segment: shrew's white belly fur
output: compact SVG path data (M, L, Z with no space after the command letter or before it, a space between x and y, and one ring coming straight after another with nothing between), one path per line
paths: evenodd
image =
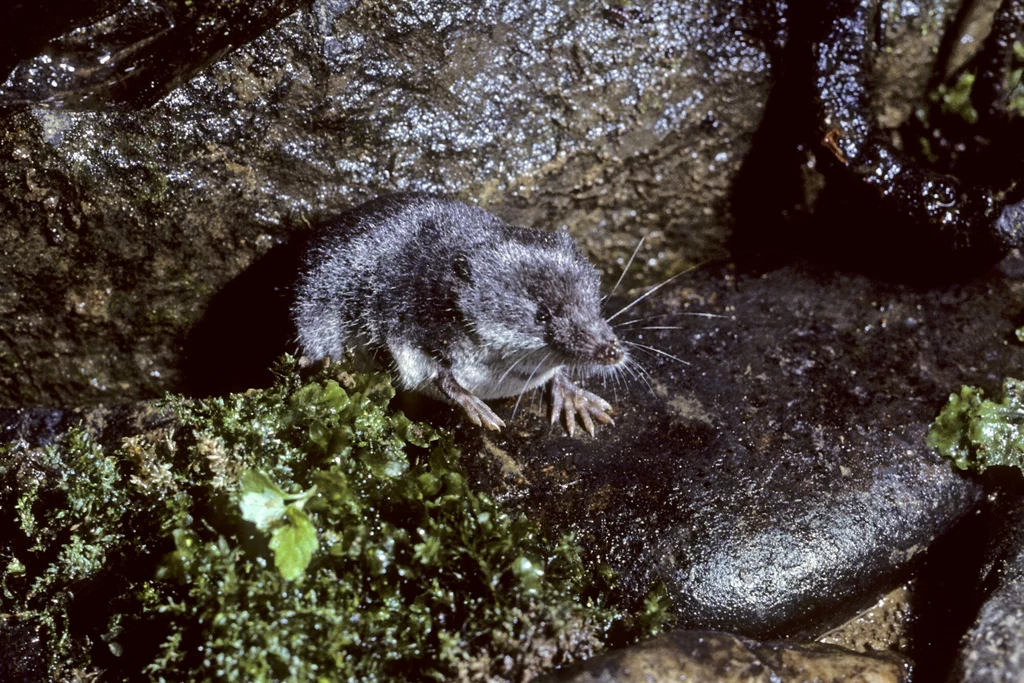
M515 376L511 373L498 385L497 381L501 375L486 380L475 385L463 383L473 394L483 399L490 399L517 396L524 392L546 384L559 369L559 366L536 372L527 384L527 377Z
M545 364L542 368L515 368L506 374L507 365L496 366L483 361L470 353L452 363L452 373L458 383L472 394L482 399L490 399L517 396L524 392L546 384L562 366ZM424 352L409 344L391 346L390 351L401 388L405 390L417 390L436 394L431 384L438 374L440 366Z

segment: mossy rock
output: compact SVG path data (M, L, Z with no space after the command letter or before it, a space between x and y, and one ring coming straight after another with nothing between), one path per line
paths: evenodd
M262 680L516 680L658 629L664 617L663 601L654 594L643 614L630 619L611 605L609 576L587 569L571 536L547 541L524 516L507 514L492 499L469 488L450 435L387 407L395 392L385 374L356 374L337 364L304 379L289 358L277 370L279 379L271 389L200 401L174 397L164 403L177 420L159 432L106 445L84 429L72 430L59 444L38 450L15 444L1 453L5 542L1 551L3 612L40 626L48 641L34 652L55 681L102 668L107 678Z

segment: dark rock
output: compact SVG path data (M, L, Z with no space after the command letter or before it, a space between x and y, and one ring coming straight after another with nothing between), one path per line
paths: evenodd
M1005 220L1004 206L1020 199L1020 181L1023 176L1020 117L1007 110L1006 83L1013 82L1013 45L1024 21L1024 6L1017 0L1002 1L992 32L965 74L974 84L967 107L972 111L970 124L938 95L936 79L921 78L924 69L944 70L962 29L958 3L899 3L834 0L810 5L793 5L787 16L792 37L775 60L780 77L771 95L753 150L737 182L737 194L748 198L739 207L736 248L740 253L786 246L849 267L932 280L947 278L950 271L982 270L1024 243L1024 232ZM926 38L917 41L899 40L900 31L917 27ZM930 61L918 52L932 50L937 64ZM943 88L957 88L955 79Z
M73 427L83 427L97 435L104 445L118 444L122 438L138 435L167 427L172 422L169 413L152 402L138 402L110 407L99 406L90 408L59 409L40 407L13 409L0 409L0 444L21 441L34 448L48 445L58 441Z
M48 628L39 618L24 618L8 614L0 614L0 680L22 683L45 683L51 680L47 672L48 650Z
M91 1L43 26L33 18L55 3L7 8L25 27L24 41L12 43L5 59L21 63L0 92L9 101L52 102L65 108L29 106L0 113L0 243L0 405L76 405L151 397L183 384L180 365L188 329L198 321L216 291L288 236L373 194L400 189L453 193L536 227L567 227L604 268L625 260L640 234L648 237L639 262L658 272L721 253L735 210L730 189L765 110L774 56L789 37L777 3L734 3L717 0L560 8L539 2L406 4L386 1L321 0L293 15L142 111L69 112L104 101L140 103L158 96L225 48L255 34L295 2L211 3L134 3ZM939 26L954 3L934 2L915 15L889 11L885 73L900 74L901 86L886 85L887 92L921 92L906 74L930 74L933 52L913 49L925 26ZM118 46L129 48L112 73L64 68ZM765 203L740 197L740 203L761 214L753 223L765 231ZM34 68L62 72L54 87L31 75ZM755 183L779 173L781 155ZM166 56L174 45L189 46L181 55ZM128 21L152 11L153 22Z
M40 407L0 410L0 444L18 441L22 441L34 445L44 445L52 442L74 425L80 417L80 411L72 409L65 410Z
M980 605L973 625L964 637L958 658L949 677L950 682L974 683L1016 681L1024 679L1024 505L1018 481L1016 495L1006 501L1004 496L989 496L995 501L988 506L993 518L988 520L986 553L979 553L979 577L965 575L956 589L973 594L988 588L986 599Z
M619 410L616 427L602 429L599 440L569 439L537 418L512 420L509 432L483 443L472 466L477 479L553 530L574 531L593 555L621 572L624 590L638 601L657 580L666 583L682 626L726 630L756 637L822 633L900 582L920 555L978 502L981 488L927 448L924 435L951 391L966 383L993 390L1024 363L1024 349L1011 335L1022 310L1017 281L1008 277L1019 261L1010 260L1004 270L970 283L927 290L792 265L760 276L734 274L729 268L700 270L639 305L622 318L650 321L620 327L624 338L657 348L681 361L634 347L634 378L624 383L610 381L603 392ZM686 318L685 312L725 315L726 319ZM679 324L680 330L643 330Z
M0 74L0 108L41 103L79 109L108 109L120 105L145 106L162 97L232 48L254 39L301 5L301 0L133 0L93 0L81 4L49 0L42 2L6 4L0 11Z
M831 645L814 644L760 643L725 633L698 631L674 631L625 649L610 652L587 661L582 668L536 679L537 683L638 683L680 681L792 683L815 681L819 683L905 683L910 680L910 663L894 653L862 654Z

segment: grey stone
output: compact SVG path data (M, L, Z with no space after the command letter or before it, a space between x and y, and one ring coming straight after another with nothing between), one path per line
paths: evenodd
M682 626L730 631L758 638L822 633L901 582L931 544L965 516L980 499L980 487L926 447L924 434L949 395L963 383L994 389L1024 363L1024 349L1013 337L1021 277L1019 257L977 281L927 289L794 265L759 275L735 273L728 267L699 270L641 303L624 318L662 317L622 327L623 338L654 347L681 360L634 348L635 378L588 385L617 406L616 426L603 428L597 440L569 438L546 426L537 398L524 398L530 416L510 420L511 404L497 410L510 426L509 432L480 442L471 463L475 479L554 531L573 531L593 556L618 570L625 591L639 601L656 582L665 582ZM679 330L642 330L644 326L681 326ZM684 313L711 313L725 318L687 317Z
M990 586L991 591L980 606L973 625L963 639L959 656L949 678L950 683L1008 683L1024 680L1024 508L1018 495L990 506L994 508L995 518L989 529L989 546L985 554L979 586Z
M983 606L976 623L967 636L967 642L956 671L951 680L975 683L990 682L1010 683L1020 681L1024 676L1024 580L1020 575L1014 579L1004 581L998 590ZM1024 567L1024 562L1019 557L1015 565L1018 571Z
M182 384L182 350L188 330L199 320L214 293L276 245L316 222L375 194L399 189L452 193L535 227L568 228L602 268L612 271L644 234L643 275L721 255L733 221L732 182L745 159L774 79L772 65L788 34L773 3L690 2L602 4L398 2L325 0L301 10L211 65L203 66L264 27L293 3L168 3L92 1L40 27L30 22L35 6L15 15L32 39L14 41L0 59L18 67L0 87L0 100L23 105L0 110L0 320L0 405L83 404L152 397ZM939 29L959 3L932 2L911 12L887 9L886 40L893 44L877 77L889 93L918 93L934 59L932 33L918 50L923 26ZM130 45L118 70L66 68ZM131 110L195 74L150 107ZM231 35L214 41L211 26L222 27ZM887 108L906 108L886 95Z
M622 14L606 12L602 4L472 3L320 2L287 18L266 34L211 66L152 106L138 111L83 112L34 106L0 113L4 132L0 139L0 318L0 405L73 404L151 397L179 383L182 343L214 293L276 244L362 199L391 190L423 190L459 195L538 227L568 227L603 264L629 253L636 235L658 229L650 244L672 261L721 252L727 231L729 180L741 164L767 95L769 57L746 7L704 0L685 3L650 3Z
M42 0L30 3L5 3L0 15L0 80L0 108L34 103L81 109L107 109L125 105L142 106L152 103L232 48L252 40L302 4L297 0L190 0L181 3L170 0L87 0L81 3L68 3L57 0Z

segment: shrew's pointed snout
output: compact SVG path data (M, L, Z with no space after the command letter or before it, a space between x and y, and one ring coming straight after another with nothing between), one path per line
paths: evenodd
M604 365L614 365L620 363L624 357L624 353L619 341L614 335L609 341L599 344L595 350L594 357L595 362Z

